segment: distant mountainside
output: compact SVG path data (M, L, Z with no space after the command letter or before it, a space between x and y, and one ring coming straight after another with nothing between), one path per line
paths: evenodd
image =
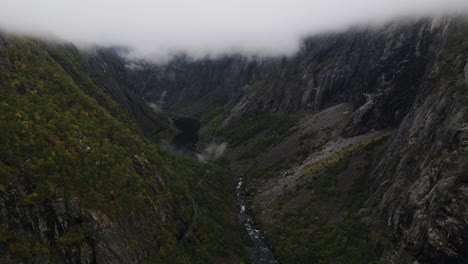
M50 44L45 48L59 65L65 69L71 76L79 81L91 81L108 95L112 99L116 101L122 109L129 113L138 126L148 135L154 135L170 127L166 116L160 112L155 112L142 98L135 93L136 89L131 81L129 77L123 61L111 50L100 48L85 53L81 53L73 46L57 46Z
M256 114L262 114L274 112L293 113L303 110L308 111L317 111L344 102L351 103L355 109L372 100L372 107L368 107L367 111L354 118L360 129L379 129L399 124L413 103L428 66L431 64L444 40L444 32L448 19L433 20L428 18L415 21L394 22L377 29L355 29L343 33L318 36L307 39L302 50L292 58L250 59L237 55L211 60L192 61L186 56L179 56L166 65L145 67L132 72L140 92L147 100L155 103L160 102L168 111L186 109L188 113L206 112L213 105L225 107L229 115L225 119L232 122ZM355 131L349 126L350 135L365 131Z
M199 118L202 123L202 142L226 140L229 144L228 155L233 173L246 178L248 192L252 200L251 208L282 263L450 263L468 263L468 201L466 141L468 72L468 24L466 16L440 18L430 18L393 22L380 27L355 29L342 33L321 35L307 39L301 51L291 58L251 59L239 56L194 61L182 55L165 65L149 65L142 63L131 72L130 76L137 85L138 93L168 112L176 112Z

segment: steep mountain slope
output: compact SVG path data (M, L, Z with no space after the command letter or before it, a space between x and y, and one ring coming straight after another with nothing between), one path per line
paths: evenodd
M116 76L122 69L121 62L99 69L98 59L107 55L99 54L86 60L70 45L51 45L29 39L2 35L0 43L0 263L238 263L242 252L239 230L234 217L234 201L230 187L234 184L226 171L218 166L199 163L193 160L164 152L143 136L122 106L141 121L140 125L158 130L160 124L154 124L143 108L135 109L126 87ZM108 97L103 91L111 93L121 106Z
M415 103L389 144L381 159L371 172L370 185L371 196L368 202L371 214L381 214L395 240L399 242L396 252L406 251L422 262L451 263L468 263L468 214L468 191L466 171L468 159L466 152L466 141L468 74L468 23L464 20L455 20L446 28L444 42L436 58L427 69Z
M372 99L372 107L368 107L353 119L359 129L378 129L398 124L411 106L426 66L434 54L446 22L423 19L415 22L395 22L378 29L356 29L340 34L333 34L314 37L306 40L300 53L291 58L275 59L247 59L239 56L235 56L214 60L205 60L191 63L189 59L181 57L166 65L153 67L136 73L145 82L139 85L142 95L152 102L165 101L167 109L186 109L189 113L205 111L207 106L227 104L225 120L233 121L257 114L263 114L277 111L291 113L301 110L318 110L343 102L350 102L356 109ZM349 133L354 134L364 131L354 131L351 125ZM370 111L376 107L380 111Z
M130 79L125 68L124 62L117 56L108 50L98 48L92 51L80 54L74 46L64 46L49 44L44 47L55 60L75 79L86 84L88 86L97 86L118 103L137 123L140 128L148 135L154 135L168 128L169 126L166 116L160 112L156 112L139 96L134 92L135 88Z
M0 123L0 251L5 262L128 263L238 263L243 253L239 227L234 221L233 176L242 177L251 208L241 208L254 213L257 225L282 263L468 263L467 111L468 101L468 19L462 16L401 21L374 28L363 28L306 39L302 50L292 58L249 59L239 56L193 61L183 55L164 66L133 62L125 66L122 60L106 50L83 54L68 45L46 44L24 38L0 37ZM150 136L167 127L165 114L151 112L146 100L172 115L198 118L201 124L199 149L211 141L228 141L228 151L220 166L205 164L164 152L139 133L131 118ZM190 119L198 130L198 120ZM262 263L262 259L252 259L254 263Z
M465 16L446 18L431 18L394 22L378 28L351 30L345 33L324 35L307 39L301 52L292 58L274 59L249 59L238 56L198 61L180 57L164 66L144 65L130 74L138 84L139 93L148 100L160 105L168 111L199 117L202 122L204 143L216 138L229 141L228 156L233 174L247 178L247 191L252 199L251 207L281 261L285 263L303 263L309 261L320 263L428 263L466 263L468 219L465 142L468 68L468 23Z

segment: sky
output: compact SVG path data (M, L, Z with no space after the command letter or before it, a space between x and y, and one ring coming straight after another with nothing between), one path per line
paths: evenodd
M130 48L131 56L156 61L165 60L178 53L185 53L195 58L233 53L262 56L276 56L291 55L298 51L304 38L319 33L340 31L354 25L376 25L400 17L416 17L432 15L436 16L456 12L468 12L468 0L164 0L0 0L0 29L9 32L70 41L82 47L91 45L110 46L124 46Z

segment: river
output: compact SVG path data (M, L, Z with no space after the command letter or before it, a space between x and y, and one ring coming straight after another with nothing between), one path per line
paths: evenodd
M248 208L249 201L243 189L243 179L239 177L238 183L235 189L236 199L239 206L239 211L237 215L238 221L245 229L252 241L251 245L247 246L249 257L252 264L275 264L279 263L276 258L272 250L266 245L265 238L262 231L254 224L252 212ZM182 117L172 117L175 127L181 132L172 139L171 144L174 148L189 155L196 153L196 144L198 141L198 132L200 128L200 123L197 119Z
M248 208L248 199L244 192L243 186L243 178L239 178L238 183L236 189L236 193L237 201L240 207L240 210L238 214L238 220L244 227L252 241L252 245L248 247L248 252L250 260L253 264L275 264L279 263L271 249L267 245L262 231L254 224L252 212Z

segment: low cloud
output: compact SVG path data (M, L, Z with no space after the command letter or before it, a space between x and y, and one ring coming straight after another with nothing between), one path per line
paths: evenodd
M223 155L226 150L227 146L226 142L219 143L215 142L211 142L211 143L207 145L205 149L201 153L197 154L197 158L201 161L214 161L218 159Z
M154 103L148 103L148 105L153 111L157 113L162 112L162 110L160 106L161 105L158 105Z
M162 61L182 52L195 58L233 53L263 56L290 55L297 51L304 37L322 32L343 30L352 25L378 24L397 17L440 15L448 13L468 11L468 1L464 0L272 0L169 0L163 1L135 0L0 0L0 28L6 31L42 37L46 36L73 42L79 45L123 46L129 48L131 56L157 61Z

